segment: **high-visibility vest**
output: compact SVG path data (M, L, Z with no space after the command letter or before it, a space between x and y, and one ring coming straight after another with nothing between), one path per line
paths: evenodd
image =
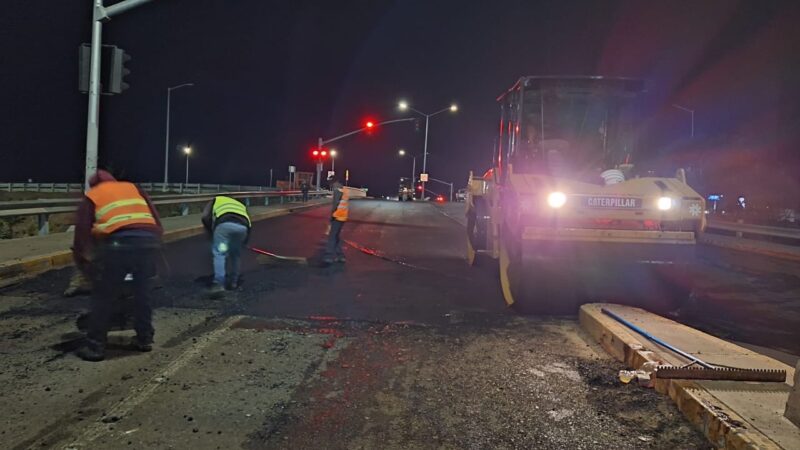
M349 210L349 194L348 189L340 188L341 193L342 191L342 196L338 205L336 209L334 210L332 215L334 219L338 221L345 222L348 220Z
M89 190L86 195L95 205L95 220L92 231L94 235L107 235L129 225L156 225L156 222L147 203L135 185L127 182L107 181L99 184Z
M243 217L247 220L249 226L251 226L251 222L245 205L237 200L224 196L216 196L213 208L213 215L215 221L225 214L236 214Z

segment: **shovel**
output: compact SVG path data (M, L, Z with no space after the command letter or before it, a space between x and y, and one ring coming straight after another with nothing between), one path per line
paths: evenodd
M304 257L284 256L280 255L261 249L253 247L247 247L252 251L266 258L258 258L259 263L269 264L273 264L275 262L281 262L289 264L308 265L308 260Z

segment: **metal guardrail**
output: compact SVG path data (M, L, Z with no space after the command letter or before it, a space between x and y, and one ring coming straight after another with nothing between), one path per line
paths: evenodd
M264 206L268 206L271 199L278 199L282 205L286 201L292 201L302 197L301 191L297 190L289 191L247 191L156 195L150 196L155 205L181 205L181 215L188 215L189 204L210 202L215 196L222 194L234 198L242 199L247 206L254 205L254 200L261 199ZM0 219L9 217L28 216L38 216L38 235L49 235L49 218L50 214L73 213L77 210L81 198L66 198L64 199L44 199L0 202ZM309 198L320 197L329 195L330 191L309 191Z
M796 229L779 227L749 224L738 222L729 222L717 220L709 220L706 229L711 232L718 231L734 232L737 237L742 238L746 235L752 235L770 238L775 238L795 240L800 240L800 229Z
M163 192L188 193L211 193L255 191L275 191L278 189L261 186L235 185L218 184L179 183L136 183L145 191L154 193ZM81 193L84 186L80 183L0 183L0 192L27 192L50 193Z

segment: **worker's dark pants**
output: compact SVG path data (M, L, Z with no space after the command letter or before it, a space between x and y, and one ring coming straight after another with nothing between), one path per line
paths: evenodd
M340 234L345 222L335 220L331 220L330 224L331 226L329 233L324 256L323 259L327 261L331 261L338 257L344 256L342 248Z
M307 191L303 191L305 192L302 192L302 200L303 202L307 202L309 199L309 193Z
M149 297L149 281L155 274L155 256L159 246L159 240L154 236L129 236L117 237L113 235L99 244L98 257L94 264L97 269L94 273L94 291L92 299L89 326L87 337L90 345L102 350L105 346L110 319L120 306L121 298L127 285L132 287L134 298L134 325L139 343L152 343L154 331L152 324L152 310ZM133 276L132 280L126 281L128 275Z

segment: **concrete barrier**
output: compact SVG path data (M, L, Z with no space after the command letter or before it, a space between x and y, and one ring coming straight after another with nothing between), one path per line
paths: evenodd
M656 378L655 389L660 393L669 395L679 409L711 442L716 448L737 449L800 449L800 429L781 416L780 412L791 388L786 383L765 383L721 381L662 379ZM607 307L634 324L690 353L701 354L715 363L731 366L786 370L790 377L797 378L793 368L773 359L670 320L637 308L610 304L588 304L581 307L578 317L582 328L599 342L604 349L628 368L639 369L646 361L661 364L684 365L687 361L650 342L603 313L600 309Z

